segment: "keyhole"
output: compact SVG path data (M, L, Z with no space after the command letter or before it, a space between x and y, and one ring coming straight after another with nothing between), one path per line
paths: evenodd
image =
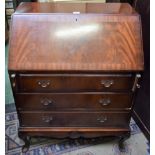
M77 19L76 17L76 21L77 23Z

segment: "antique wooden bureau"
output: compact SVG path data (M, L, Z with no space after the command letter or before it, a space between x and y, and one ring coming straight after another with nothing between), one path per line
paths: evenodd
M18 8L12 17L8 68L17 111L19 119L19 135L25 142L25 146L29 146L29 137L34 136L48 136L56 138L63 138L68 137L73 138L84 137L89 138L103 136L115 136L120 138L120 146L125 138L130 135L129 124L134 103L136 88L140 86L138 82L144 67L143 60L143 55L140 17L130 5L117 3L110 4L96 3L22 3Z

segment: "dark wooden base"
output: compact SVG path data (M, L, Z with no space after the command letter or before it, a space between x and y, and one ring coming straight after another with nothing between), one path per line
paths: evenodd
M24 153L28 151L31 143L31 137L41 137L60 138L69 138L73 139L78 138L90 138L105 137L105 142L111 140L119 139L118 140L118 144L120 151L122 151L124 150L124 146L123 142L128 138L130 137L130 133L129 129L119 129L109 128L105 129L101 128L73 128L75 127L69 128L60 128L62 127L56 128L40 128L26 127L24 128L19 128L19 136L25 143L25 144L22 148L22 152Z

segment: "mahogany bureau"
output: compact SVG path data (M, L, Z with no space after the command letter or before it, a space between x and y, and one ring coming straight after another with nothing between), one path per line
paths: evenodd
M21 3L12 17L10 42L9 49L9 61L8 68L19 120L19 137L25 141L24 150L29 146L29 137L34 136L47 136L57 138L63 138L68 137L73 138L84 137L89 138L103 136L115 136L120 138L119 147L122 143L130 134L129 124L134 103L135 92L140 86L138 82L144 67L140 17L130 5L118 3L107 4L99 3L57 3Z

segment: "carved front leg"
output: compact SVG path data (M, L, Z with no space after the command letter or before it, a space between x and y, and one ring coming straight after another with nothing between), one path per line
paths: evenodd
M124 135L120 136L119 143L118 142L119 149L121 152L125 150L124 141L130 137L130 132Z
M19 134L19 136L24 142L25 143L22 148L22 152L25 153L29 150L31 139L31 137L29 136L23 135L19 133L18 136Z

